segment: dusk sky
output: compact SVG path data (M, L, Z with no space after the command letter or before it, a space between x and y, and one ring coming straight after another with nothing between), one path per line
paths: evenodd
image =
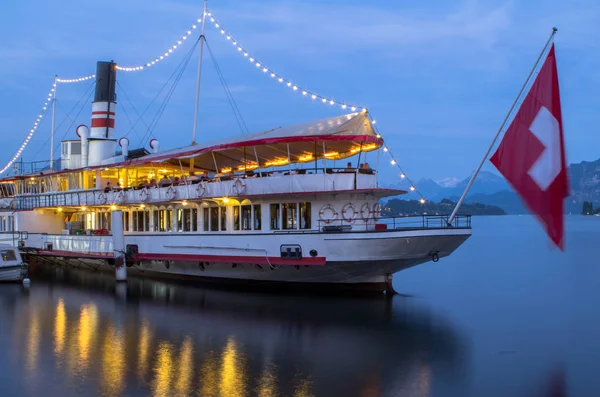
M304 88L337 100L369 107L385 140L409 176L416 180L423 178L468 177L480 160L554 26L558 26L556 45L568 163L600 158L600 137L597 127L600 86L600 45L597 24L600 19L600 3L591 0L573 1L550 0L516 1L364 1L270 0L254 1L210 0L207 6L238 42L267 67ZM0 124L0 158L3 166L17 150L39 113L56 74L65 79L92 74L98 60L113 60L123 66L144 64L167 50L202 14L201 0L109 0L99 1L65 0L51 1L27 0L3 4L0 20ZM343 109L314 102L269 78L239 53L211 24L205 35L250 132L255 132L341 114ZM127 134L133 147L147 146L149 140L144 123L139 122L133 131L130 122L138 118L130 102L142 113L175 70L195 41L188 40L167 59L148 70L118 74L117 138ZM162 149L184 145L191 141L197 62L196 51L152 135L160 140ZM198 142L241 134L210 57L205 50ZM90 93L91 81L58 86L57 139L76 139L75 126L89 123L91 107L89 99L76 118L79 106L65 122L66 114ZM25 161L49 159L50 117L48 113L23 155ZM150 124L164 98L164 93L144 115L145 124ZM396 176L388 162L381 162L388 178ZM484 169L495 171L489 160Z

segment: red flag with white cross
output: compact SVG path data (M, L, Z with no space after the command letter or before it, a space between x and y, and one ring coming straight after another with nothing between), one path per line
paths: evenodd
M564 198L569 195L569 191L563 132L563 127L558 78L554 45L553 43L545 60L529 92L518 110L501 143L490 160L520 196L529 210L535 214L544 226L549 237L560 249L564 250Z

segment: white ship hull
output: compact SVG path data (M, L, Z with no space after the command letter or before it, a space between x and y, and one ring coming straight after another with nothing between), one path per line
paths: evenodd
M443 229L439 230L395 231L360 233L325 233L280 235L275 247L273 235L212 236L186 235L152 236L144 235L126 237L126 244L138 246L143 255L128 257L128 274L146 277L171 278L232 283L249 285L269 283L274 284L292 284L296 286L340 284L344 288L383 290L390 281L393 274L416 265L450 255L455 250L471 235L470 229ZM31 261L78 266L110 271L111 260L91 251L85 242L94 242L103 245L102 239L95 236L82 236L80 240L57 237L54 241L52 251L40 251L29 255ZM281 259L280 252L274 252L273 248L279 248L283 244L296 244L301 246L304 257L297 259ZM314 258L309 255L311 249L318 253Z

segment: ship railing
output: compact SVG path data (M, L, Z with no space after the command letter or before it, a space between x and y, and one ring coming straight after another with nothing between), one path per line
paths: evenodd
M318 230L321 232L379 232L388 231L411 230L450 229L471 229L471 215L458 215L449 223L449 215L401 215L399 216L393 216L381 217L376 220L372 219L362 220L360 218L347 220L339 218L334 220L318 220Z
M16 232L13 235L13 241L16 237L18 241L25 241L24 245L28 248L33 248L48 251L56 251L89 254L87 255L109 256L114 253L114 243L111 235L76 235L37 233L28 233L24 236L20 233L17 237Z
M338 173L336 174L320 174L286 175L266 177L235 178L218 182L210 182L202 181L195 183L180 184L151 187L107 189L82 189L59 192L30 193L15 196L16 208L23 210L48 207L87 206L146 204L228 197L232 198L256 195L310 192L338 192L351 191L357 189L373 189L377 187L375 174Z

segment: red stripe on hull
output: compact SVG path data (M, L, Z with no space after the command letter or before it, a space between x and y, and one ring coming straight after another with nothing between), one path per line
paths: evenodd
M143 253L129 259L132 261L165 260L172 261L195 262L233 263L269 265L288 265L292 266L297 265L324 266L326 261L326 257L314 257L298 259L283 259L279 257L253 256L231 256L209 255L168 254L163 254Z
M93 110L92 115L105 115L109 113L106 111L94 111ZM111 117L112 116L115 116L115 112L110 112Z
M107 119L105 118L92 118L92 122L91 124L92 128L99 128L106 127L107 125ZM108 124L109 128L114 128L115 123L115 119L108 119Z

